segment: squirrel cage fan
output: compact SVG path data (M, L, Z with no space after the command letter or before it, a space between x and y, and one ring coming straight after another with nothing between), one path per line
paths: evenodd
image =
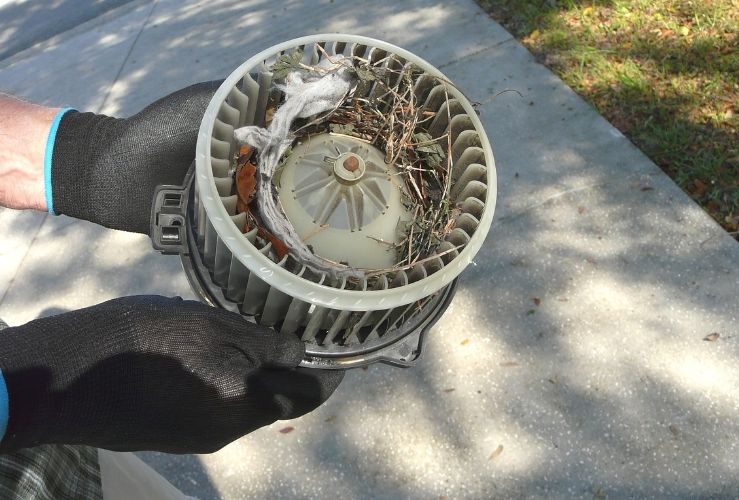
M491 147L472 103L437 69L412 53L384 42L359 36L332 34L303 37L274 46L247 60L224 81L211 100L200 126L195 160L184 186L159 186L152 218L152 241L161 252L180 254L190 285L203 302L238 312L256 323L299 336L306 343L305 367L349 368L379 361L407 367L420 356L423 335L445 311L454 294L456 280L482 245L492 222L496 196L496 171Z

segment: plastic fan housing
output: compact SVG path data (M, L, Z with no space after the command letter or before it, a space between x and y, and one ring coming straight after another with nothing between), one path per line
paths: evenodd
M250 58L226 78L212 99L204 115L198 137L194 172L183 205L187 207L182 236L188 242L183 260L192 286L205 301L240 312L257 323L300 336L306 344L306 366L344 368L379 361L406 366L420 355L423 332L439 317L452 298L456 278L470 263L484 241L492 221L496 198L496 171L490 144L472 104L439 70L410 52L381 41L352 35L328 34L299 38L272 47ZM400 241L402 222L412 218L402 201L402 183L398 181L398 166L385 164L385 151L355 137L332 133L318 134L292 145L273 184L285 217L316 255L355 267L387 270L359 280L339 279L312 270L288 255L276 260L270 242L258 237L257 228L242 234L246 219L245 213L236 213L237 198L233 184L233 160L239 149L233 138L234 129L247 125L264 126L268 106L281 100L271 70L276 59L283 54L298 54L305 65L317 65L323 58L341 54L400 69L410 64L421 70L410 84L416 101L434 117L426 129L434 140L449 135L451 147L451 183L448 196L457 213L451 230L432 255L409 268L391 269L396 257L387 248ZM373 86L364 90L371 99Z

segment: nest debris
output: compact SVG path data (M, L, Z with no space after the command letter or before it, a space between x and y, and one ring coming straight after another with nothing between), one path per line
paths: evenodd
M448 114L447 123L451 122L447 81L434 75L429 75L412 63L402 64L390 54L374 62L356 55L337 58L336 63L347 67L354 78L355 84L338 106L315 117L295 120L291 130L293 145L313 135L329 132L358 138L385 152L385 163L394 165L405 186L402 192L402 202L412 218L407 222L400 222L403 238L397 243L383 242L395 248L397 262L391 269L362 269L365 277L411 268L455 249L437 253L438 247L453 229L455 220L460 212L450 201L452 162L452 139L448 131L439 137L432 137L428 129L438 112L427 109L419 102L415 82L423 75L431 76L437 84L443 85L445 102L438 109ZM326 71L326 65L314 66L303 64L303 52L295 51L278 57L272 67L273 80L279 82L293 72L309 72L320 74ZM239 203L239 211L247 211L248 226L261 228L260 235L264 230L251 199ZM266 115L268 122L284 99L284 94L277 97L272 92L272 98L268 104ZM235 157L234 162L235 177L244 168ZM272 180L273 184L279 183L281 163ZM259 150L250 162L258 163ZM347 267L342 263L337 263L323 259L339 267ZM334 62L324 51L324 59ZM290 153L289 148L281 157L286 158ZM266 240L274 242L272 234Z

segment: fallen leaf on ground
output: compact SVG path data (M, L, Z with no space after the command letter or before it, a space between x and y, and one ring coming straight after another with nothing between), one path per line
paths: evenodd
M295 428L291 426L287 426L279 430L280 433L285 434L291 433L294 429Z
M693 194L697 196L702 196L704 193L705 195L706 187L705 183L698 179L693 180Z
M461 341L461 345L465 345L469 343L471 341L468 339L463 339L465 340Z
M455 391L455 388L447 388L443 390L443 392L448 393Z
M489 457L489 460L494 460L502 454L504 448L502 444L501 444L493 451Z
M605 491L600 488L597 488L597 489L593 491L593 494L594 498L600 499L604 499L607 498L607 495Z
M670 432L675 436L678 436L680 432L679 428L675 425L674 424L670 424L669 427Z
M534 297L532 300L536 306L539 306L541 302L541 299L537 297Z
M713 333L712 333L703 338L704 341L715 341L719 339L720 335L719 333L715 332Z

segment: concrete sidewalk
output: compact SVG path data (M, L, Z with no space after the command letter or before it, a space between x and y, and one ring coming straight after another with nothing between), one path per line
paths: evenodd
M283 422L264 428L209 456L141 455L187 493L204 498L285 497L439 498L532 497L737 497L739 493L739 246L648 159L533 57L471 0L347 2L180 1L162 0L128 6L106 21L0 64L0 88L41 102L126 116L168 92L198 81L223 77L258 50L299 35L336 31L374 36L402 46L436 64L473 100L481 102L481 118L492 141L498 169L499 197L494 226L473 267L463 274L458 293L446 315L431 332L419 366L405 371L381 365L350 372L333 398L316 412L289 423L296 430L282 435ZM97 303L112 297L141 293L192 296L176 259L155 255L144 237L111 231L69 219L1 210L0 221L0 316L13 325L44 315ZM722 335L715 343L701 340L714 331Z

